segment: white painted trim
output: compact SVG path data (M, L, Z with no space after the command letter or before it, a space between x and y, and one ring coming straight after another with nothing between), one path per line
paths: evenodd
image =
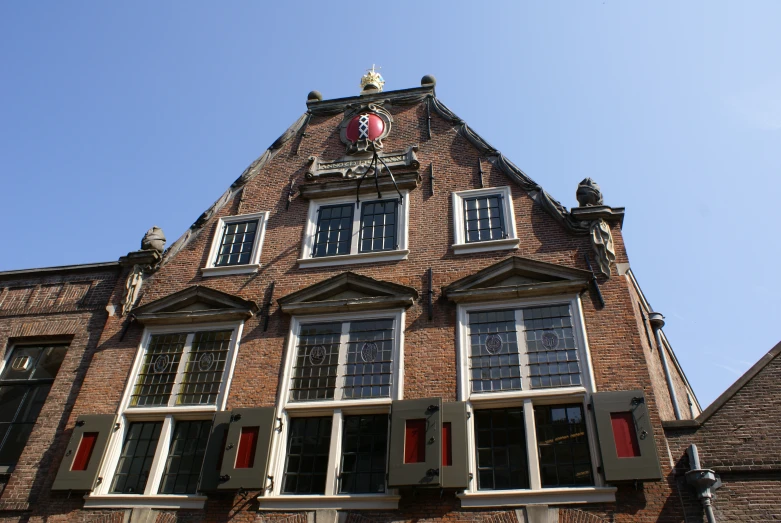
M523 401L523 413L524 419L525 439L527 443L527 459L529 471L529 483L532 490L538 490L542 488L542 484L540 471L537 440L536 435L536 428L533 404L532 399L528 398ZM528 442L534 442L529 446Z
M511 190L509 186L496 187L468 190L451 193L453 217L453 249L456 254L514 249L519 245ZM503 217L506 229L507 238L481 242L466 242L465 226L463 218L463 199L468 198L495 195L502 194L503 210Z
M358 495L310 496L298 495L292 496L258 497L259 511L266 511L335 509L339 510L362 509L396 510L401 496L388 494L380 495Z
M352 226L350 254L313 258L314 243L317 226L318 211L322 206L355 203L355 196L353 195L311 200L302 242L301 256L297 261L300 267L322 267L385 261L395 261L407 259L409 254L408 234L409 224L409 190L401 190L402 198L400 213L398 211L397 236L397 250L359 253L361 207L354 209ZM394 192L382 197L382 200L398 200L398 193ZM365 202L377 201L376 197L360 200L360 206Z
M548 488L536 490L493 491L466 492L455 494L461 501L462 508L480 508L514 506L534 504L575 504L592 503L615 502L616 487L588 487L586 488Z
M256 272L260 266L260 258L270 211L231 216L220 217L216 225L215 233L213 238L207 259L206 267L202 268L201 271L203 276L214 276L234 274L240 274ZM218 250L222 240L226 226L235 222L252 220L258 219L258 226L249 263L245 265L237 265L221 267L215 267Z
M164 509L202 509L208 497L194 495L190 496L186 495L156 495L152 496L142 495L122 494L108 495L84 495L84 508L141 508Z

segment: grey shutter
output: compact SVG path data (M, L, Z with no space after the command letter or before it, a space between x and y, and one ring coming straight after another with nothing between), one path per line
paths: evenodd
M635 390L633 391L607 392L595 393L592 397L604 473L606 481L641 480L657 480L662 478L653 430L651 425L643 391ZM611 416L612 413L626 413L630 413L633 421L640 455L636 457L618 457Z
M218 466L226 444L227 431L231 416L231 412L227 411L218 412L214 415L212 428L204 457L198 490L202 492L207 492L216 491L219 484L220 470Z
M242 408L232 410L228 428L228 434L220 475L219 490L232 490L242 488L252 490L265 489L266 481L266 468L274 424L275 407L263 407L261 408ZM253 466L246 468L235 468L242 428L258 427L258 436L256 441Z
M414 400L397 400L392 402L391 421L391 432L388 474L388 483L389 487L404 486L440 486L441 454L441 438L442 424L441 419L442 403L440 397ZM419 419L425 419L425 462L404 464L406 431L406 421Z
M468 485L468 458L467 435L467 415L466 402L446 402L442 404L443 409L442 418L443 423L450 423L451 450L452 458L451 466L442 467L440 473L441 486L445 488L452 488L465 489Z
M83 415L78 417L66 449L65 455L61 463L51 490L64 490L91 491L94 487L97 476L110 436L113 431L115 422L115 415L111 414L103 415ZM71 470L82 440L82 436L86 433L98 433L87 463L85 470Z

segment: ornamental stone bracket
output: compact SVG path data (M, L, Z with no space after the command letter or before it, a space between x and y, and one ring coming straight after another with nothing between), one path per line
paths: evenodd
M365 174L372 161L372 153L361 155L348 155L334 161L323 160L314 155L308 159L311 163L306 174L306 179L311 179L329 177L356 178ZM411 145L406 151L384 154L378 151L378 156L382 161L377 163L384 168L383 161L388 168L399 167L418 169L420 165L417 157L418 145Z
M119 263L124 267L132 267L125 283L125 290L122 302L122 314L127 315L132 309L138 299L145 275L151 274L159 268L166 240L164 233L159 227L153 225L142 238L140 250L131 252L119 259Z

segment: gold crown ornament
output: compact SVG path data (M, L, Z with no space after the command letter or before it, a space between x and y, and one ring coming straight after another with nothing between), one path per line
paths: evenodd
M382 76L375 69L374 63L371 70L367 70L366 74L362 76L360 84L362 91L377 90L375 91L381 92L383 88L385 82Z

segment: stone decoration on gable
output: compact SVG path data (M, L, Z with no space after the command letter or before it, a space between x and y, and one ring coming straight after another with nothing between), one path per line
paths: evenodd
M139 296L145 275L155 272L159 267L163 255L166 238L161 228L153 225L142 238L140 250L132 252L119 260L124 266L133 266L125 282L125 290L122 302L122 314L126 315L131 311Z
M602 218L591 221L589 231L593 248L596 255L597 264L600 272L608 278L611 276L611 266L615 263L616 257L614 243L610 227L608 223ZM592 178L586 178L578 184L576 195L580 208L587 207L604 207L603 198L599 185Z

